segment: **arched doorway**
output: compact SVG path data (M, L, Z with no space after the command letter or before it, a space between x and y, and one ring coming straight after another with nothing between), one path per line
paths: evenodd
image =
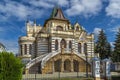
M79 62L77 60L73 60L74 70L74 72L79 72Z
M61 70L61 59L59 59L54 62L54 66L55 72L60 72Z
M61 49L63 44L65 49L66 47L66 43L65 39L62 39L61 42Z
M71 64L70 59L69 61L68 59L64 61L64 71L66 72L70 72L71 70Z

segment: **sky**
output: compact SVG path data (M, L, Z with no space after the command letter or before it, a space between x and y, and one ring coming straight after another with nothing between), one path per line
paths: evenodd
M66 18L70 20L71 24L73 25L77 22L82 26L85 28L88 33L94 33L95 35L95 39L99 32L102 28L104 30L108 40L111 43L112 47L119 27L120 29L120 0L0 0L0 42L4 44L5 45L7 50L16 54L18 53L18 39L20 36L24 36L26 35L26 31L25 22L30 19L31 25L35 19L38 25L39 23L42 27L43 25L45 20L49 18L52 11L53 7L57 6L61 7Z

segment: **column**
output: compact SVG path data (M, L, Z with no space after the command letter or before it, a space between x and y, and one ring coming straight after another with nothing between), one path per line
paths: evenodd
M60 51L61 50L60 43L62 41L58 40L58 51Z
M29 48L30 44L27 44L27 55L29 55Z
M81 53L84 53L84 43L81 43Z
M67 44L66 50L69 51L69 41L67 39L66 44L67 42L66 46Z
M54 69L54 60L52 60L52 64L53 62L52 67L52 72L56 71Z
M61 63L61 72L65 71L64 70L64 60L62 60Z
M56 51L55 50L55 38L54 40L53 38L51 43L53 44L51 44L52 52Z
M29 69L25 69L25 74L29 74Z

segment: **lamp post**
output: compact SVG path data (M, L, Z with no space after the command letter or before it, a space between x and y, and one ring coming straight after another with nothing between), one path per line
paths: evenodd
M86 77L88 77L88 58L87 49L87 45L88 44L84 43L84 51L85 49L84 53L85 51L86 63Z
M87 55L88 57L87 53L85 53L86 57L86 77L88 77L88 58Z
M35 70L35 80L36 80L36 76L37 70ZM35 65L36 63L36 57L35 59Z

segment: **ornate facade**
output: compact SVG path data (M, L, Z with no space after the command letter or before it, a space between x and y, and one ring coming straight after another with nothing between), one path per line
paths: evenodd
M46 20L43 27L39 25L36 25L36 22L34 22L34 25L31 25L28 20L28 22L26 22L27 31L27 35L19 38L19 56L22 60L22 61L26 63L25 73L51 73L60 71L61 72L83 72L87 69L85 67L86 65L88 62L89 72L91 68L90 69L91 64L90 62L90 58L94 56L94 35L92 34L87 34L87 33L83 27L78 23L76 23L73 25L71 25L70 21L67 19L65 17L61 9L56 7L53 10L51 15L49 19ZM88 59L88 61L86 61L86 60L86 55Z

